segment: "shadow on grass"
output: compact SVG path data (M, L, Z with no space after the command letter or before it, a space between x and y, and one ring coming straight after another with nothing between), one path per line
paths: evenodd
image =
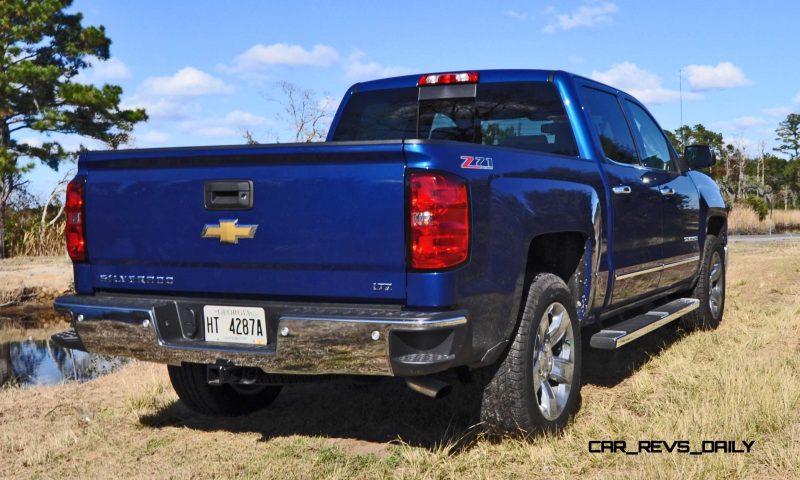
M688 334L678 326L677 322L673 322L638 339L616 350L608 351L590 348L588 340L593 332L586 331L583 352L583 385L588 384L605 387L613 387L631 376L649 361L653 357L666 350L673 344Z
M472 428L478 417L478 396L473 385L454 385L452 393L443 399L434 400L410 391L401 378L378 378L365 383L356 383L348 380L292 385L285 387L274 403L266 409L243 417L225 418L200 416L192 412L180 402L175 402L152 415L141 417L140 422L149 427L182 426L205 431L255 432L262 435L262 440L293 435L309 435L336 438L345 438L377 443L401 441L410 445L431 449L446 448L450 450L467 448L478 429Z
M479 394L476 384L461 385L453 375L453 391L449 396L439 400L430 399L409 390L401 378L377 378L365 383L346 380L286 386L275 403L266 409L243 417L225 418L205 417L193 413L180 402L175 402L153 414L139 419L144 426L154 427L181 426L204 431L219 431L259 433L263 442L279 436L304 435L351 439L382 444L399 440L413 446L431 449L445 448L451 453L469 449L479 435ZM629 377L656 355L686 334L673 324L660 329L616 351L600 351L588 347L589 330L584 343L583 383L611 387Z

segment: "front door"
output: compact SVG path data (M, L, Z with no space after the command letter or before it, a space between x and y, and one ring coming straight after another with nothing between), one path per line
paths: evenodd
M633 135L616 94L599 88L584 85L582 94L589 118L595 131L596 139L602 147L606 161L603 167L611 190L613 232L610 238L610 250L614 277L610 279L613 285L612 306L618 306L654 291L659 285L663 255L662 243L662 194L653 184L649 171L642 167Z
M691 279L699 266L700 255L699 222L700 211L698 191L692 180L682 171L663 131L652 117L642 106L627 97L624 102L641 154L643 164L650 172L653 186L657 188L661 196L663 231L663 269L659 287L666 288Z

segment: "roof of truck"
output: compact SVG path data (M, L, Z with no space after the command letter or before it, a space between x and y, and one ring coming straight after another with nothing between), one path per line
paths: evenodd
M485 70L463 69L461 70L453 70L438 72L422 72L415 74L381 79L358 83L354 85L355 89L359 91L368 90L410 87L416 87L421 76L436 73L458 72L475 71L479 73L481 83L505 82L520 81L547 81L557 71L551 70L517 69L507 69Z
M353 93L361 91L416 87L421 76L430 74L456 72L479 72L479 83L517 82L522 81L532 82L539 81L552 81L556 75L571 78L579 78L618 91L615 87L569 72L561 70L529 69L489 69L485 70L465 69L456 69L437 72L422 72L415 74L373 80L354 84L349 91Z

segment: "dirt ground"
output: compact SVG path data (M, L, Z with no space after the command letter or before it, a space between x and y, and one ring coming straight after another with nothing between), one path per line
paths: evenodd
M72 270L70 261L65 255L56 257L18 257L0 260L0 343L28 339L45 339L56 333L69 327L64 316L53 311L52 302L55 297L72 290Z
M471 387L456 385L451 396L437 402L409 391L399 379L389 379L366 383L342 382L288 386L271 407L241 418L206 418L188 411L173 392L164 366L134 362L109 375L82 384L72 383L43 387L0 389L0 478L575 478L800 478L800 243L732 244L725 319L717 331L685 332L671 324L611 354L586 349L584 360L582 409L563 434L529 439L487 439L474 427L477 399ZM625 440L632 444L642 440L687 441L699 446L704 440L755 441L751 453L691 455L672 453L630 455L588 452L589 440Z
M70 261L65 255L56 257L17 257L0 260L0 298L7 299L17 292L28 290L42 298L53 297L70 289L72 284L72 270Z

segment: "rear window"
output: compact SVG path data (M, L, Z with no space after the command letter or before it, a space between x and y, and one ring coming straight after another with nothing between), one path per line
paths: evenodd
M548 82L477 84L477 97L439 99L418 101L418 88L380 90L357 93L352 96L345 107L333 136L334 141L410 139L431 139L450 140L489 145L496 145L571 156L578 156L575 139L561 99L554 85Z

